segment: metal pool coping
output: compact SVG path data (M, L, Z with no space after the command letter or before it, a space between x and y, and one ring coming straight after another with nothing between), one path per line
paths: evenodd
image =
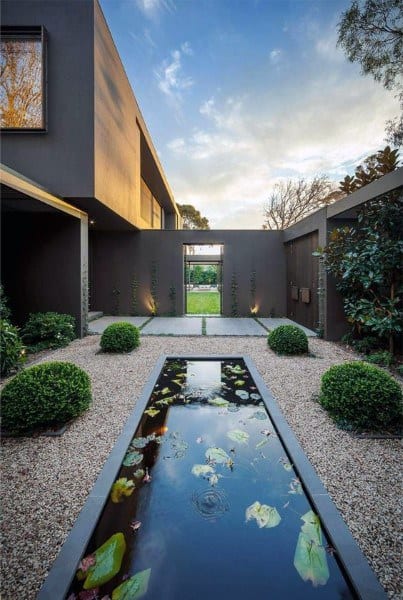
M158 360L138 400L90 493L67 539L61 549L38 595L36 600L62 600L68 592L79 562L88 543L106 502L112 485L120 468L123 458L142 417L147 404L166 360L171 359L200 360L244 360L247 367L260 393L275 428L296 471L330 541L335 550L342 569L357 597L363 600L381 600L387 596L330 497L306 456L272 395L251 359L245 355L228 356L224 355L163 355Z

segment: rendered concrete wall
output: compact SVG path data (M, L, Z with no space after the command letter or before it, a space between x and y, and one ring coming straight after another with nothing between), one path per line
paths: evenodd
M1 25L43 25L48 32L47 88L48 131L43 133L2 133L1 150L4 164L61 196L94 196L94 85L93 60L94 56L93 35L93 4L87 0L38 0L3 0L1 7Z
M238 313L242 316L250 316L251 301L251 271L256 270L256 302L261 316L267 316L271 313L277 316L284 316L286 311L285 294L285 257L282 232L246 231L167 231L161 232L148 230L134 233L114 233L92 232L90 238L91 268L91 308L110 313L117 312L122 315L133 314L133 283L138 284L136 313L141 314L151 314L151 289L154 285L161 315L173 313L172 292L175 291L175 312L179 315L184 313L184 281L183 244L224 244L223 273L223 315L231 316L233 306L232 281L233 273L236 277Z
M85 285L87 257L87 228L86 223L69 216L45 213L4 212L2 216L2 260L1 264L2 282L12 310L12 322L20 326L24 324L30 312L39 312L54 311L74 315L77 325L77 335L82 335L85 324L87 306Z

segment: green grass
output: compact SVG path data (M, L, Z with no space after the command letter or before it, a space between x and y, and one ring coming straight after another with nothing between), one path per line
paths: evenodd
M220 295L218 291L207 291L203 292L187 292L187 307L186 314L220 314Z

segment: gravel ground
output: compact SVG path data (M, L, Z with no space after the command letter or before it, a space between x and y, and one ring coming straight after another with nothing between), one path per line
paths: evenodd
M143 337L140 348L128 355L98 354L100 336L90 336L82 340L77 340L65 348L41 356L38 362L49 360L68 360L85 369L91 376L93 388L93 404L89 411L70 425L66 433L60 437L5 438L2 442L3 483L2 488L2 600L9 600L34 598L80 510L160 354L247 354L252 358L264 380L275 396L286 418L368 560L391 598L401 598L401 520L399 514L399 504L401 497L401 446L398 440L379 440L357 439L336 428L321 408L312 399L312 394L318 393L322 373L332 365L352 358L351 354L335 344L311 338L308 345L316 357L289 358L276 356L268 347L265 338Z

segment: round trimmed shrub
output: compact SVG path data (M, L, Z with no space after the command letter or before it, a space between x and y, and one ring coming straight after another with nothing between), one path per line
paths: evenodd
M140 342L140 333L137 327L127 322L117 322L108 326L104 331L101 337L100 344L101 347L104 352L129 352L138 347Z
M31 313L22 330L22 338L29 346L32 352L50 348L57 348L67 346L76 337L75 332L75 319L71 315L54 312L48 312L44 313Z
M25 359L25 348L20 338L19 332L18 328L13 326L6 320L0 320L0 354L1 376L6 376L15 370L19 369Z
M30 367L15 376L3 389L1 394L2 414L2 427L6 430L13 433L20 433L33 430L38 427L62 424L84 412L91 404L91 386L89 377L87 373L72 363L54 361Z
M375 430L387 429L398 425L401 417L402 401L402 392L398 383L387 373L378 367L359 361L355 361L331 367L322 377L321 388L319 399L320 404L327 410L332 418L340 425L360 430L366 429Z
M271 331L268 335L268 345L275 353L288 355L303 354L308 352L308 339L304 331L298 327L293 325L280 325L280 326Z

